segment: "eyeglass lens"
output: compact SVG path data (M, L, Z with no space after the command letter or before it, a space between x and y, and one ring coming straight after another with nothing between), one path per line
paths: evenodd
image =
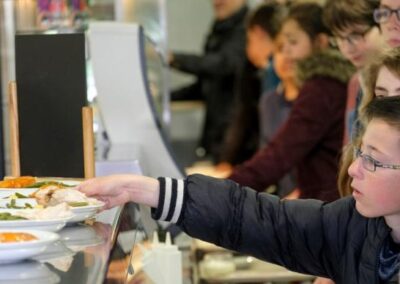
M361 158L361 161L363 168L369 171L374 172L376 168L375 165L375 163L372 158L367 155L363 155L361 149L355 149L354 152L354 157L357 158Z
M379 8L374 11L374 20L379 23L385 22L388 21L392 14L395 13L398 21L399 20L400 22L400 9L395 9L397 10L386 8Z

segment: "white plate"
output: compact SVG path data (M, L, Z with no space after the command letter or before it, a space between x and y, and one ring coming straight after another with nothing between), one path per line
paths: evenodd
M11 283L16 284L41 284L45 283L47 284L60 283L60 277L49 269L46 265L36 261L32 261L28 260L29 261L17 262L19 263L4 264L0 265L0 284L7 284Z
M22 242L0 243L0 263L9 263L16 262L21 260L30 258L43 252L46 248L48 246L59 239L59 235L55 233L36 230L25 230L8 229L4 230L0 230L0 233L5 232L13 232L28 233L33 235L38 238L37 240Z
M35 198L18 198L14 199L8 198L6 199L0 199L0 209L8 209L6 205L11 204L12 199L13 200L15 200L15 205L19 207L23 207L27 204L28 204L33 207L37 206L37 202ZM24 209L26 208L22 208L20 209Z
M20 229L35 230L39 230L55 232L63 228L66 224L72 217L64 218L45 220L9 220L11 221L4 220L0 220L0 229L6 229L10 228L14 229L16 228ZM13 214L13 210L24 210L22 209L1 209L0 212L8 212Z
M29 197L29 195L33 193L39 189L36 188L0 188L0 198L6 198L16 193L22 194L23 195Z
M71 205L70 210L73 212L74 216L67 222L70 223L75 223L84 221L87 219L94 217L104 205L104 203L99 201L99 204L95 205L82 206L78 207L72 207Z

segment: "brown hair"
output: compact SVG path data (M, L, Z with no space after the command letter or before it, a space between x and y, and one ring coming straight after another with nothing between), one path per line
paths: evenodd
M371 27L376 25L373 18L373 13L374 9L379 7L379 0L328 0L324 7L323 16L323 20L326 25L334 34L344 30L350 26L359 25L365 25Z
M322 6L316 3L311 3L313 2L308 3L299 3L293 4L290 8L289 13L285 21L291 20L295 20L300 27L307 33L313 41L319 34L330 34L329 29L325 25L322 20L322 10L323 12Z
M274 2L266 4L262 4L249 14L247 20L246 24L246 28L249 29L253 28L254 26L258 26L262 28L272 39L275 39L280 31L283 20L287 14L287 10L286 6Z
M374 99L366 106L364 116L365 116L365 120L368 124L372 119L378 119L382 120L390 125L400 131L400 96L391 96L387 97L378 97Z
M376 60L370 63L367 67L364 72L365 84L366 88L362 100L360 104L359 112L362 120L362 116L365 111L366 106L375 98L375 88L380 69L385 66L391 73L400 79L400 48L393 48L387 50L380 55Z

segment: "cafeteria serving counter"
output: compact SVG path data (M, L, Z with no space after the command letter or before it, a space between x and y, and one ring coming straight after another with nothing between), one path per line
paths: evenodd
M58 233L61 239L51 245L42 253L36 256L31 260L16 263L4 264L0 265L0 283L36 283L40 284L55 283L72 283L76 284L85 283L95 284L108 282L107 275L109 264L117 245L116 241L121 223L122 207L118 207L111 210L104 211L97 216L95 221L88 224L81 224L65 227Z

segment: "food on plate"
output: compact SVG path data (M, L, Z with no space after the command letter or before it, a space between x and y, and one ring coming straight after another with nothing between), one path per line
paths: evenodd
M9 199L11 200L7 203L5 205L5 208L9 209L33 209L33 206L29 203L26 202L21 205L18 205L16 199ZM4 208L4 207L1 207L0 205L0 208Z
M33 184L36 183L36 178L31 176L21 176L23 177L12 178L8 178L2 181L0 181L0 188L24 188L28 187Z
M73 216L73 214L70 209L68 204L64 203L62 203L55 206L51 206L44 209L33 209L19 210L15 210L15 212L13 212L13 215L18 216L25 218L29 220L45 220L58 219L69 218Z
M44 188L48 187L65 188L72 187L75 185L72 185L58 181L52 180L38 181L37 177L27 176L21 176L23 177L11 178L7 178L1 181L0 182L0 188Z
M38 204L35 198L17 198L13 195L7 198L1 198L0 201L0 209L28 209L39 208L43 208L43 206Z
M26 220L27 218L21 216L10 214L12 213L6 212L1 212L0 215L0 221L5 221L22 220Z
M33 235L28 233L12 232L3 232L1 233L0 234L0 243L22 242L29 241L37 240L37 237Z
M51 181L52 180L48 181L44 181L36 182L26 187L31 188L44 188L49 187L64 188L73 187L73 185L71 185L64 183L56 181Z
M38 203L45 206L53 206L64 202L68 204L69 206L74 207L79 207L91 205L96 205L100 203L97 199L91 198L86 197L83 193L74 189L68 188L64 188L60 189L56 187L52 187L48 187L39 189L33 195L37 200Z
M28 196L27 196L18 192L15 192L15 193L8 197L8 198L17 199L26 199L30 197Z

